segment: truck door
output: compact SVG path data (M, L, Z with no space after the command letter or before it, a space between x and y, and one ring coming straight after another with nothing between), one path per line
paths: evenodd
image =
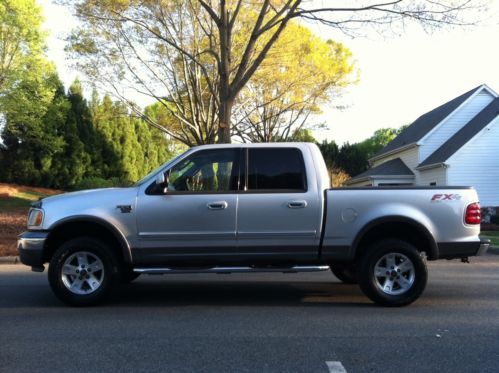
M135 251L138 259L150 264L163 262L168 263L185 260L193 261L209 257L215 259L217 255L235 252L236 246L236 227L237 193L239 181L239 161L241 150L234 148L200 150L193 153L173 166L167 173L168 179L168 186L166 194L154 183L149 186L137 202L137 224L140 249Z
M239 252L270 258L310 259L317 257L319 227L322 210L320 203L315 174L314 170L306 170L302 151L295 147L284 147L266 148L253 147L246 150L245 187L239 194L238 221L237 239Z

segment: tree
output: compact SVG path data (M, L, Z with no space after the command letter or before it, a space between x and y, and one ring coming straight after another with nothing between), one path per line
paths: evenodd
M343 170L348 174L352 176L357 175L365 171L369 168L369 164L366 155L358 144L351 144L347 142L342 145L339 152L336 162L339 168Z
M54 157L62 150L63 142L61 135L58 129L58 121L60 117L65 115L66 106L60 101L60 91L64 96L62 85L56 73L48 72L36 79L31 75L17 83L16 89L9 92L4 99L5 126L2 132L2 136L5 146L2 153L1 177L6 180L33 185L39 185L50 179L50 170L52 166Z
M217 109L216 96L212 92L215 88L210 85L211 80L216 80L217 69L210 66L210 62L203 60L203 64L193 62L177 49L151 36L147 31L136 27L134 23L120 22L116 20L104 22L102 18L94 19L89 17L88 21L92 26L85 29L80 29L70 37L70 49L77 58L79 68L97 82L104 82L107 87L111 87L110 93L122 99L136 113L151 125L164 131L173 138L191 146L215 142L217 134ZM199 8L189 7L186 1L175 1L164 5L165 11L160 22L169 24L172 32L182 36L177 41L183 48L193 54L202 55L207 43L196 23L185 22L184 18L195 19L199 16ZM126 87L155 99L157 104L143 111L126 97ZM98 6L104 12L112 12L121 5L100 2ZM143 14L149 6L138 7L144 17L150 17ZM79 10L85 12L85 6L93 7L92 4L82 4Z
M342 187L345 183L345 182L351 178L351 176L345 172L345 171L340 168L328 168L329 176L331 180L331 187Z
M295 130L290 138L291 141L300 142L306 142L317 143L317 141L313 135L311 130L309 129L303 128L299 128Z
M172 98L171 85L163 79L169 75L176 59L182 67L190 83L179 91L191 97L188 101L190 119L183 124L196 127L194 120L216 108L218 142L230 142L233 117L233 108L240 93L263 63L275 43L295 18L322 22L349 34L370 25L381 31L394 29L411 20L427 27L438 27L448 24L462 24L461 11L469 8L469 0L447 3L430 0L405 1L399 0L385 2L365 1L361 5L342 7L304 7L308 4L302 0L264 0L260 2L248 2L241 0L187 0L165 1L155 0L135 1L59 0L75 8L77 15L83 24L72 36L70 49L80 58L86 57L86 67L94 66L93 73L97 72L115 84L129 80L136 89L153 97L159 102L172 103L178 120L184 121L182 100ZM198 110L208 97L215 106L205 105L206 110ZM162 86L163 94L154 93L154 86ZM245 17L250 10L254 12L255 17ZM173 56L165 61L160 55ZM247 29L252 30L247 33L240 32ZM199 88L190 91L195 85Z
M41 8L37 5L35 0L3 0L0 4L0 97L4 96L7 91L11 90L20 79L33 68L33 64L39 63L39 59L43 58L44 40L45 35L41 30L42 19L41 12Z
M342 171L348 175L353 176L357 175L365 171L369 168L369 159L373 157L376 153L391 141L407 127L403 126L397 129L391 128L383 128L376 130L372 136L362 142L351 144L347 142L340 147L333 141L329 142L323 141L319 146L328 168L334 172L336 181L343 183L345 180L340 171Z
M24 121L31 122L42 116L48 104L51 100L53 93L44 82L54 71L54 67L44 58L45 34L40 30L42 21L41 8L32 0L5 0L0 3L0 130L4 127L8 116L18 124Z
M334 140L329 142L325 140L320 144L318 145L321 152L325 161L326 165L329 169L334 168L338 168L339 166L337 162L338 158L339 151L340 151L338 146L334 141Z
M100 141L100 152L96 157L101 165L101 173L96 176L107 179L116 178L126 183L137 180L172 156L169 148L169 143L162 132L149 127L145 122L131 114L122 102L113 102L109 96L104 96L101 102L98 98L96 92L94 92L90 109L92 113L92 123L96 136Z
M45 121L57 113L57 103L53 100L60 83L54 67L44 56L45 34L41 30L42 17L40 8L34 0L5 0L0 3L0 131L2 139L0 177L21 182L40 183L48 177L47 171L51 167L53 155L61 149L61 139L55 128Z
M397 129L395 128L383 128L376 130L372 136L358 144L361 149L364 153L366 158L366 161L371 158L379 151L395 138L405 127L405 125Z
M295 132L305 127L310 115L321 113L320 106L330 101L344 87L353 82L355 78L351 77L353 70L350 51L341 44L331 40L325 41L315 35L308 29L293 21L282 34L260 67L241 92L235 108L234 133L244 141L257 142L287 141L293 138Z

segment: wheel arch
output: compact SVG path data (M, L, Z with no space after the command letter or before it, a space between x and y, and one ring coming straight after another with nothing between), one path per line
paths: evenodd
M44 261L50 261L50 259L61 243L78 236L90 236L101 239L110 245L112 249L124 263L131 264L132 260L131 250L125 237L121 231L117 227L101 218L90 216L75 216L58 220L51 228L45 243L44 256Z
M392 238L400 239L411 243L421 251L425 251L429 260L434 260L438 259L438 247L430 231L422 224L413 219L403 216L389 216L376 219L365 225L358 233L352 245L356 261L363 255L370 243L383 239Z

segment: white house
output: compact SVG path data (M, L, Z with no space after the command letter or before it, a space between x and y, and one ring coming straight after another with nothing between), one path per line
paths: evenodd
M437 185L471 185L477 189L482 206L499 206L499 95L486 85L481 85L422 115L369 161L372 168L346 182L350 186L380 186L403 185L412 186Z

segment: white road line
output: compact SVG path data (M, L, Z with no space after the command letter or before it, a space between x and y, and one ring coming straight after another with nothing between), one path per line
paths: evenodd
M341 362L337 361L326 361L327 367L328 365L329 371L331 373L347 373L346 369L344 367Z

